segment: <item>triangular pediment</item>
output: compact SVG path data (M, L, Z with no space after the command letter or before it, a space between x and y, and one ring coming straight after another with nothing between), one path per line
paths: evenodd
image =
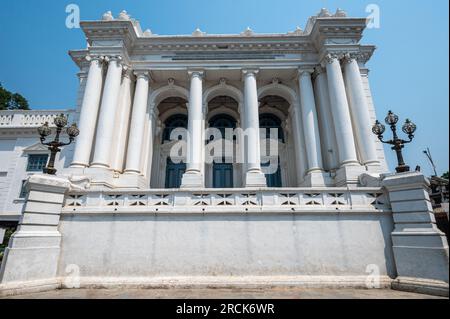
M48 152L48 147L40 143L36 143L32 145L28 147L27 147L22 151L24 152Z

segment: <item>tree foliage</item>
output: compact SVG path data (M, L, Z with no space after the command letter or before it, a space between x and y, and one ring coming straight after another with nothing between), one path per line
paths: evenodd
M442 178L447 179L448 181L449 177L449 171L445 172L442 176Z
M0 110L29 110L29 104L26 98L24 98L21 94L17 93L13 93L4 88L3 87L0 82Z

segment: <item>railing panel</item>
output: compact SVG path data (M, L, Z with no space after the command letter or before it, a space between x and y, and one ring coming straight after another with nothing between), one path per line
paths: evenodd
M325 212L354 211L390 211L389 201L381 188L359 188L350 190L342 188L304 189L282 189L276 190L271 189L263 190L251 190L241 189L219 190L206 189L195 191L154 190L134 191L127 190L104 192L98 191L72 192L67 195L63 211L97 212L102 211L108 212L112 211L117 212L196 212L259 212L279 211L308 212L321 211Z

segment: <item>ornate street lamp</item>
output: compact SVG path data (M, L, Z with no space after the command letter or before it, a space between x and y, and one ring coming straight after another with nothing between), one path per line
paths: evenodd
M48 121L42 126L37 129L41 137L40 138L42 144L47 146L51 153L49 162L47 166L43 170L44 173L52 175L55 175L57 170L54 167L55 160L56 158L56 154L61 151L60 147L65 146L71 144L74 140L79 134L79 130L75 123L66 129L66 131L69 136L69 142L65 143L59 141L60 135L63 129L67 124L67 119L65 115L61 114L54 119L54 123L56 126L56 135L54 140L50 142L45 142L47 136L51 135L52 131L49 126Z
M385 119L386 124L389 125L393 133L393 139L388 141L383 141L383 134L385 131L385 126L377 120L375 124L372 129L373 133L378 136L379 140L383 143L393 145L391 150L395 150L397 155L398 165L396 168L397 173L408 172L410 171L410 167L405 164L402 153L402 149L404 148L405 144L411 143L414 137L414 134L416 130L417 126L408 119L407 119L402 127L403 132L408 135L409 140L407 141L399 138L397 134L397 130L396 125L399 119L391 110Z

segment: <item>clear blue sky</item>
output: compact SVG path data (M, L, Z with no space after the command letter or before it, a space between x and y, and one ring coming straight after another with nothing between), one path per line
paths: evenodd
M371 86L379 119L383 119L389 108L399 114L403 123L405 117L411 118L418 126L417 136L413 144L406 148L405 157L410 166L421 165L425 173L430 174L431 170L422 151L429 146L436 162L439 174L448 169L449 139L448 119L449 115L449 31L448 0L421 1L417 0L348 1L302 0L172 0L168 1L140 0L127 1L97 0L48 0L42 1L22 0L8 1L2 0L0 14L0 82L9 90L19 92L29 99L32 109L71 108L75 105L77 88L77 69L67 54L67 50L84 48L86 44L81 30L65 28L65 7L72 2L80 7L82 20L98 19L106 10L112 10L116 16L123 8L140 21L143 29L149 28L156 34L190 34L197 26L207 33L239 33L249 26L256 32L285 32L294 30L297 25L304 28L308 17L318 12L324 6L333 12L340 6L352 16L366 17L365 7L372 3L379 5L381 12L381 29L367 29L363 43L376 45L378 49L369 64ZM396 166L394 153L386 147L389 164L392 169Z

